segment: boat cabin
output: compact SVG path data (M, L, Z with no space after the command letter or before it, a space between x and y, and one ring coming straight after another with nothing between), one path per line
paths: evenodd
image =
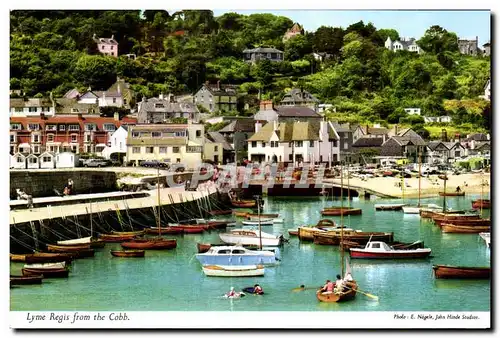
M379 251L392 251L393 249L388 245L384 242L368 242L365 247L365 249L369 249Z

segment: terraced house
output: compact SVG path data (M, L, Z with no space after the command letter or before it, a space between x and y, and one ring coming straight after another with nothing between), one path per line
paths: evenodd
M253 162L264 162L286 164L293 163L300 166L306 163L313 164L331 164L337 162L339 158L339 148L338 144L339 136L330 122L320 121L298 122L282 122L272 121L262 126L262 122L258 121L255 124L255 134L248 139L248 153L249 159Z
M141 124L128 127L127 148L126 161L139 165L144 161L150 161L154 160L163 161L171 164L180 163L184 165L187 169L193 169L202 163L204 139L204 126L201 124Z
M237 100L236 87L233 85L228 85L220 84L219 80L216 85L211 85L207 82L201 86L194 96L195 103L202 106L211 112L228 112L237 110Z

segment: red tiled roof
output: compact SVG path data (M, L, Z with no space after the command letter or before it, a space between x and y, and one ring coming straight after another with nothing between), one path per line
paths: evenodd
M103 124L113 124L117 129L120 125L125 124L137 123L137 119L128 117L125 117L121 120L116 120L112 117L88 116L84 116L80 118L79 116L57 115L56 116L44 118L38 117L10 117L10 123L18 123L24 126L28 124L40 124L41 129L45 129L45 125L58 124L78 124L82 131L85 124L96 124L98 131L103 130Z

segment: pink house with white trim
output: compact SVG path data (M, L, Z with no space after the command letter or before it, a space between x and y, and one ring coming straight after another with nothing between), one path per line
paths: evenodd
M118 57L118 42L114 39L114 35L111 36L111 38L97 38L95 34L94 33L93 38L96 43L98 47L99 52L103 54L115 57Z

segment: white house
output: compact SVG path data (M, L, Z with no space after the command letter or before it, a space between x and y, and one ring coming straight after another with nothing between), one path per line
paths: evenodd
M18 169L25 169L26 167L26 156L20 153L16 153L11 157L12 161L11 164L11 168Z
M427 144L427 148L429 149L428 154L429 163L444 162L448 162L464 156L466 155L466 151L465 147L460 144L460 142L450 142L436 141L432 141Z
M38 155L32 154L31 154L26 157L27 167L29 169L38 169L40 168Z
M251 161L256 162L287 163L293 163L296 165L307 163L323 164L330 163L334 157L338 159L340 153L338 144L339 136L330 122L319 121L297 122L282 122L272 121L263 126L258 120L255 125L255 134L248 139L248 156Z
M49 151L42 153L39 158L40 166L40 168L45 169L54 169L56 166L55 159L56 157L54 153L52 152L47 152Z
M78 163L78 158L80 157L76 154L71 152L63 152L56 154L56 168L72 168L77 167Z
M424 116L424 122L427 123L451 123L452 119L450 116L440 116L438 117Z
M102 151L101 156L107 159L111 159L111 155L115 153L123 154L125 157L127 150L127 146L128 126L122 125L115 131L113 133L110 137L107 145Z
M421 113L421 109L419 108L404 108L404 111L409 115L419 115L420 117Z
M411 52L415 52L419 54L423 52L422 51L420 47L416 44L416 40L413 38L406 39L402 38L403 39L393 41L389 36L385 42L385 47L390 50L392 51L396 51L407 50Z
M55 105L51 98L31 98L27 99L19 98L10 98L10 109L9 116L23 117L38 116L42 113L46 116L54 116L55 112Z

